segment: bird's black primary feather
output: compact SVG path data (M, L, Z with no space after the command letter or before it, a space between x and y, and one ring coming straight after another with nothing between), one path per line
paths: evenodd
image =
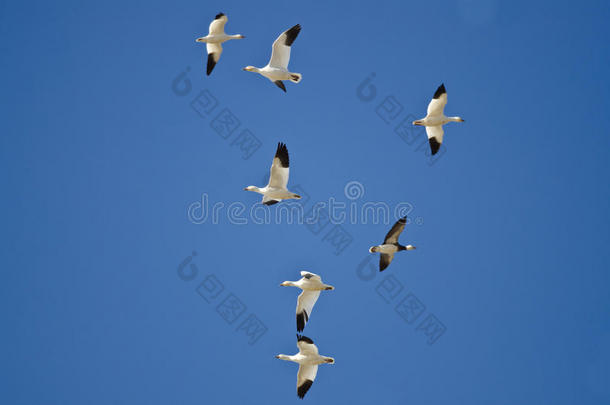
M285 144L279 141L278 146L276 152L275 157L279 159L281 164L281 167L286 168L290 167L289 166L289 156L287 148Z
M305 395L312 385L313 383L313 381L308 379L304 381L302 385L300 385L297 389L297 394L299 398L303 399Z
M435 155L438 151L440 149L441 143L439 143L435 137L431 137L433 138L429 138L429 142L431 150L432 155Z
M315 343L313 341L313 340L306 336L297 334L297 339L299 342L301 341L311 344Z
M287 46L291 46L294 41L297 37L301 29L301 28L300 24L296 24L296 25L286 31L286 36L285 45Z
M284 84L281 80L276 80L278 81L274 81L274 84L284 91L285 92L287 92L286 88Z
M208 54L207 68L206 72L208 76L210 75L215 66L217 62L214 59L214 53L209 53L211 54Z
M444 84L441 84L437 89L435 93L434 94L433 99L438 99L441 95L446 93L446 90Z

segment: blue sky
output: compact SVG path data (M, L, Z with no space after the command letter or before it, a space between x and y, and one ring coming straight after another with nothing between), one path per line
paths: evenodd
M198 2L0 2L2 133L0 150L3 222L2 243L0 398L6 404L231 404L238 403L285 404L295 401L296 364L275 360L274 354L296 352L294 308L298 290L278 286L283 280L295 280L303 268L319 274L337 289L322 295L304 332L337 364L322 366L306 400L313 403L540 404L610 404L609 186L608 49L608 2L467 1L391 2L382 0L370 3ZM249 209L261 200L243 187L264 182L278 140L287 143L291 159L290 185L308 193L305 209L330 198L359 207L370 201L412 207L401 242L418 246L416 251L402 252L383 274L369 271L378 262L366 249L382 240L391 224L364 222L310 226L285 223L235 225L222 213L216 223L189 220L187 209L206 195L211 203L240 204ZM429 98L442 82L448 90L447 115L461 115L467 122L446 125L444 148L434 162L419 147L426 135L413 128L399 137L399 122L424 116ZM301 84L288 83L286 95L261 76L240 70L247 65L264 66L276 35L299 22L303 28L293 47L290 69L304 75ZM205 48L194 42L220 10L228 15L227 33L242 33L247 39L229 42L211 77L205 77ZM234 133L219 135L212 122L224 110L241 123ZM203 95L215 103L209 114L199 115L190 104ZM238 139L254 136L260 147L246 157ZM421 311L401 318L400 303L415 302ZM352 181L363 195L350 201L344 189ZM259 335L249 336L251 320L257 320ZM339 247L334 243L338 229L345 239ZM234 312L224 311L227 302L238 303ZM430 321L438 331L428 335Z

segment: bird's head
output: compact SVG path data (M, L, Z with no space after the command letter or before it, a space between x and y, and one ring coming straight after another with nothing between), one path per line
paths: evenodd
M333 364L335 363L335 359L331 357L326 357L324 360L325 363L329 364Z
M251 185L246 187L245 186L244 191L254 191L258 188L255 186Z
M421 120L416 120L411 124L416 125L423 126L423 121Z
M253 66L247 66L242 69L245 71L253 72L256 71L256 68Z
M204 37L199 37L201 38L197 38L196 41L197 42L205 42L205 41Z

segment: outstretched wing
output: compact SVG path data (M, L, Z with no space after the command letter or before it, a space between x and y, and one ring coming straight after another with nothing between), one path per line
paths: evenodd
M285 189L287 186L289 175L289 157L286 145L280 142L278 145L276 152L270 171L270 177L268 186L271 187Z
M428 106L427 113L428 116L437 116L443 114L444 108L447 103L447 94L443 83L437 89L433 97Z
M206 43L206 47L208 55L207 67L206 74L210 75L216 64L219 60L220 56L222 53L223 49L220 43Z
M314 306L320 295L320 291L303 290L299 296L297 302L296 315L297 331L302 332L310 316Z
M305 395L312 385L317 375L318 365L300 365L298 370L297 377L297 394L299 398L303 399Z
M442 125L436 126L426 126L426 132L428 137L432 155L436 154L440 148L443 140L444 131Z
M228 20L227 16L223 13L220 13L215 16L215 18L211 23L209 27L209 33L210 35L214 35L223 34L224 32L224 27L226 23Z
M381 254L380 255L380 264L379 266L380 272L386 269L390 264L394 257L394 253L389 254L387 253L383 253Z
M282 33L273 43L271 58L268 65L272 66L287 69L288 64L290 59L291 47L292 44L298 35L301 29L300 23Z
M398 243L398 239L400 235L404 229L406 222L406 216L397 221L390 230L387 234L384 240L384 244L394 244Z

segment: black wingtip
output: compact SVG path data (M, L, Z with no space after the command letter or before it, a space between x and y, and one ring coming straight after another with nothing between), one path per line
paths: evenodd
M407 220L407 216L402 217L401 220L400 218L398 222L403 223L405 223L406 225Z
M297 332L302 332L304 329L306 320L305 319L305 313L303 312L296 315Z
M311 344L315 343L313 341L313 340L308 337L303 335L297 334L297 341L301 341Z
M279 159L282 167L284 168L288 168L289 166L289 156L287 148L285 144L279 141L278 146L276 152L275 157Z
M225 16L225 14L221 12L222 13L218 13L215 17L215 19L218 19L224 16Z
M270 200L262 203L265 205L270 206L276 204L280 202L279 200Z
M300 399L303 399L305 395L312 385L313 383L313 381L308 379L304 381L302 385L297 388L297 394Z
M274 81L274 84L284 91L286 94L286 88L284 84L281 80L276 80L278 81Z
M214 59L213 53L212 53L208 54L207 66L206 73L209 76L213 70L216 64L216 62Z
M296 24L296 25L292 27L288 30L286 32L286 38L285 45L287 46L291 46L294 41L297 37L300 31L301 31L301 27L300 24Z
M431 154L434 155L438 152L439 148L440 150L441 143L438 142L436 138L432 137L433 138L429 138L429 142L431 149Z
M445 88L444 83L439 86L434 94L433 99L438 99L441 95L446 93L446 89Z

